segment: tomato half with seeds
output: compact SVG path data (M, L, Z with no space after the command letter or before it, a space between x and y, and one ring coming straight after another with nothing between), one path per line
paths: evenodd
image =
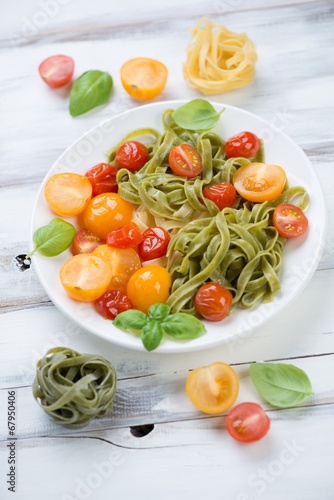
M132 304L130 300L126 294L118 290L109 290L96 300L95 305L98 313L106 319L110 319L113 320L120 313L133 308Z
M250 402L246 402L238 405L231 410L227 418L226 423L227 430L234 439L241 442L253 442L261 439L268 433L270 426L270 420L269 418L260 405Z
M134 247L138 245L142 242L143 238L139 228L137 224L130 222L130 223L122 227L111 232L107 236L107 245L111 247L125 249Z
M258 151L260 146L260 142L258 137L251 132L245 131L237 134L230 138L226 141L225 148L226 154L228 158L237 157L249 158L255 155Z
M53 175L47 182L44 191L46 200L50 207L57 215L66 216L70 216L77 215L84 211L91 199L92 191L92 187L87 178L81 175L73 173L61 173Z
M175 175L191 178L195 177L203 171L203 167L202 158L198 151L195 148L188 144L182 144L172 149L169 155L169 164L171 169Z
M94 197L102 193L108 192L112 192L116 193L118 190L118 185L116 179L117 173L117 169L113 166L109 164L105 163L99 163L87 171L85 175L91 183L93 192L92 191L92 196Z
M222 285L216 282L208 282L201 286L197 292L195 298L195 306L197 311L206 319L210 321L221 321L227 316L229 308L232 302L233 298L232 294Z
M227 182L220 183L214 184L210 186L206 186L203 190L203 196L208 199L212 200L218 207L220 211L227 207L232 207L236 200L236 192L234 187L231 183Z
M41 77L45 82L48 85L52 88L56 88L61 87L67 84L71 79L73 75L74 69L74 62L72 58L68 56L62 55L56 55L50 57L46 59L40 64L39 68L39 72Z
M195 368L189 375L186 384L186 392L191 402L202 412L210 414L217 414L225 411L233 405L238 395L239 389L239 382L237 374L231 366L222 362L216 362L204 367Z
M307 231L308 227L308 219L300 208L295 206L291 204L280 204L275 210L273 216L273 223L274 227L278 230L279 234L284 237L295 237L303 235Z
M256 163L250 163L238 169L233 176L233 184L237 192L244 198L249 201L255 202L274 201L282 192L286 182L286 173L281 167L272 164Z
M132 97L139 100L147 100L155 97L160 94L166 85L168 73L167 68L160 62L151 58L138 57L128 61L121 67L120 74L123 86L130 95Z
M127 141L120 146L117 152L115 159L115 163L118 168L125 168L130 171L133 172L138 170L144 166L148 160L149 156L149 151L145 145L137 141Z
M153 227L147 229L142 236L143 240L138 247L138 251L140 256L143 261L147 261L160 258L166 255L169 243L171 239L170 235L164 228L160 227Z
M75 236L72 245L72 251L73 255L84 253L92 253L99 245L103 245L105 243L103 239L99 238L98 236L91 232L86 229L81 229L83 230L78 231Z

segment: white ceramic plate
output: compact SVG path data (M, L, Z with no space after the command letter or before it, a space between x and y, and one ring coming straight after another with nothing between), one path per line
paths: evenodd
M309 221L309 231L303 237L290 239L284 250L284 258L281 275L281 289L271 304L263 304L253 310L238 310L230 317L219 323L205 322L207 334L197 339L186 342L177 342L165 337L157 351L168 353L182 352L198 350L214 346L249 333L277 314L296 297L307 284L317 267L324 245L326 229L326 210L321 186L310 162L299 146L283 133L258 116L232 106L225 105L225 110L215 130L225 140L243 130L251 131L264 139L266 162L279 165L285 169L290 185L302 185L308 190L311 200L307 213ZM57 172L74 172L82 174L97 163L106 161L104 151L116 144L127 134L136 128L151 127L162 130L162 113L169 108L177 108L187 101L167 101L137 107L107 120L85 134L69 147L52 166L41 185L34 208L31 227L31 247L33 232L39 227L45 225L55 216L49 208L44 197L44 187L47 180ZM81 327L111 342L133 349L144 351L140 338L123 332L114 327L111 321L105 320L97 314L92 304L77 302L68 297L59 280L59 271L62 265L73 254L68 250L57 257L48 258L38 254L33 255L34 267L42 285L52 301L62 312ZM212 103L217 110L221 110L224 105L217 103ZM65 219L76 225L75 217Z

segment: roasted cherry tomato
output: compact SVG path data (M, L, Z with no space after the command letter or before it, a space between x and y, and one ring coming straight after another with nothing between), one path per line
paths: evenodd
M216 282L208 282L201 286L197 292L195 298L195 306L198 312L206 319L212 321L219 321L225 318L227 314L233 298L232 294L223 286Z
M227 140L225 147L226 154L228 158L235 157L240 157L249 158L255 155L258 151L260 146L260 142L258 137L254 134L250 132L244 131L239 133Z
M112 277L108 289L115 289L126 293L127 289L127 284L130 278L137 270L141 268L141 261L137 252L133 248L125 249L112 248L107 245L102 245L93 250L93 255L99 256L108 260L112 269Z
M201 156L195 148L190 145L186 144L182 144L172 149L169 155L169 164L171 169L176 175L191 178L195 177L200 174L203 170L203 165Z
M236 200L236 193L235 189L231 183L227 182L219 183L210 186L206 186L203 190L203 196L208 199L214 202L218 207L220 211L227 207L232 207Z
M146 230L142 235L143 241L139 244L138 249L139 254L142 260L146 261L159 258L166 255L168 246L171 238L168 232L164 229L160 227L154 227Z
M109 290L96 300L95 305L98 313L106 319L110 319L113 320L120 313L133 308L132 304L130 300L126 294L118 290Z
M107 192L112 192L116 193L118 189L118 185L116 179L117 173L117 169L111 165L106 163L100 163L88 170L85 175L88 179L92 185L92 196L94 197L99 194Z
M121 145L117 152L115 159L116 166L119 168L125 168L130 171L133 172L138 170L144 166L148 160L149 154L147 147L143 144L137 141L127 141Z
M202 412L210 414L215 414L223 412L232 406L236 400L239 390L239 381L236 373L232 367L222 362L216 362L204 367L198 367L189 374L186 384L186 392L191 402Z
M247 402L238 405L231 410L226 421L226 426L229 433L235 440L242 442L253 442L262 439L267 433L270 427L270 419L261 407L261 406L255 403Z
M63 286L66 291L74 300L87 302L95 300L107 291L112 275L112 271L110 263L106 259L90 254L84 253L73 256L65 262L60 271L60 279Z
M73 255L84 253L91 253L100 245L102 245L106 242L100 238L86 229L81 229L83 230L78 231L75 236L72 245L72 251Z
M83 214L83 218L84 226L90 231L97 235L101 238L106 239L108 233L116 229L129 223L131 220L133 212L133 205L127 201L123 199L116 193L103 193L91 199L86 208Z
M233 183L235 188L241 196L247 200L254 202L258 202L271 201L277 198L283 190L286 182L286 173L282 168L276 165L259 163L250 163L238 169L233 176Z
M127 294L135 309L138 309L146 313L147 313L150 306L156 303L165 303L169 296L169 291L171 284L171 279L167 270L160 266L147 266L140 269L133 274L130 279L127 286Z
M130 222L130 223L122 227L111 232L107 236L107 244L111 247L125 249L134 247L138 245L142 242L143 238L139 228L137 224Z
M85 209L91 199L92 191L92 186L86 177L73 173L60 173L52 176L47 182L44 191L46 200L51 208L57 215L66 216L70 216L77 215Z
M123 86L130 95L132 97L139 100L146 100L154 98L161 93L166 84L168 73L167 69L161 62L148 58L139 57L129 60L121 67L120 74Z
M273 225L278 231L281 236L288 237L294 237L303 235L307 231L308 227L308 220L301 209L291 204L280 204L275 210L273 216Z
M73 75L74 69L74 62L72 58L68 56L60 55L56 55L50 57L46 59L40 64L39 69L39 73L42 78L50 87L55 88L61 87L67 84L71 79Z

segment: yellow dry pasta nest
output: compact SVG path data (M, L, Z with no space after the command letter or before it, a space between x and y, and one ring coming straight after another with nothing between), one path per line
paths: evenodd
M224 93L236 88L245 86L252 82L255 74L255 62L257 61L256 46L248 37L245 33L240 34L229 31L224 25L217 23L212 23L208 18L201 18L196 27L190 30L194 34L187 49L187 59L183 66L184 78L190 87L200 90L203 94L210 95Z

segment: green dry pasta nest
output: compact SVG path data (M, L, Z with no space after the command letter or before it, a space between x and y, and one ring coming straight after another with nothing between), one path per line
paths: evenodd
M49 350L43 358L38 361L36 376L32 386L34 398L40 403L43 410L52 418L54 422L70 428L80 428L86 426L94 417L102 417L111 411L116 390L117 376L116 370L110 362L101 356L93 354L81 354L71 349L64 347L58 347Z

